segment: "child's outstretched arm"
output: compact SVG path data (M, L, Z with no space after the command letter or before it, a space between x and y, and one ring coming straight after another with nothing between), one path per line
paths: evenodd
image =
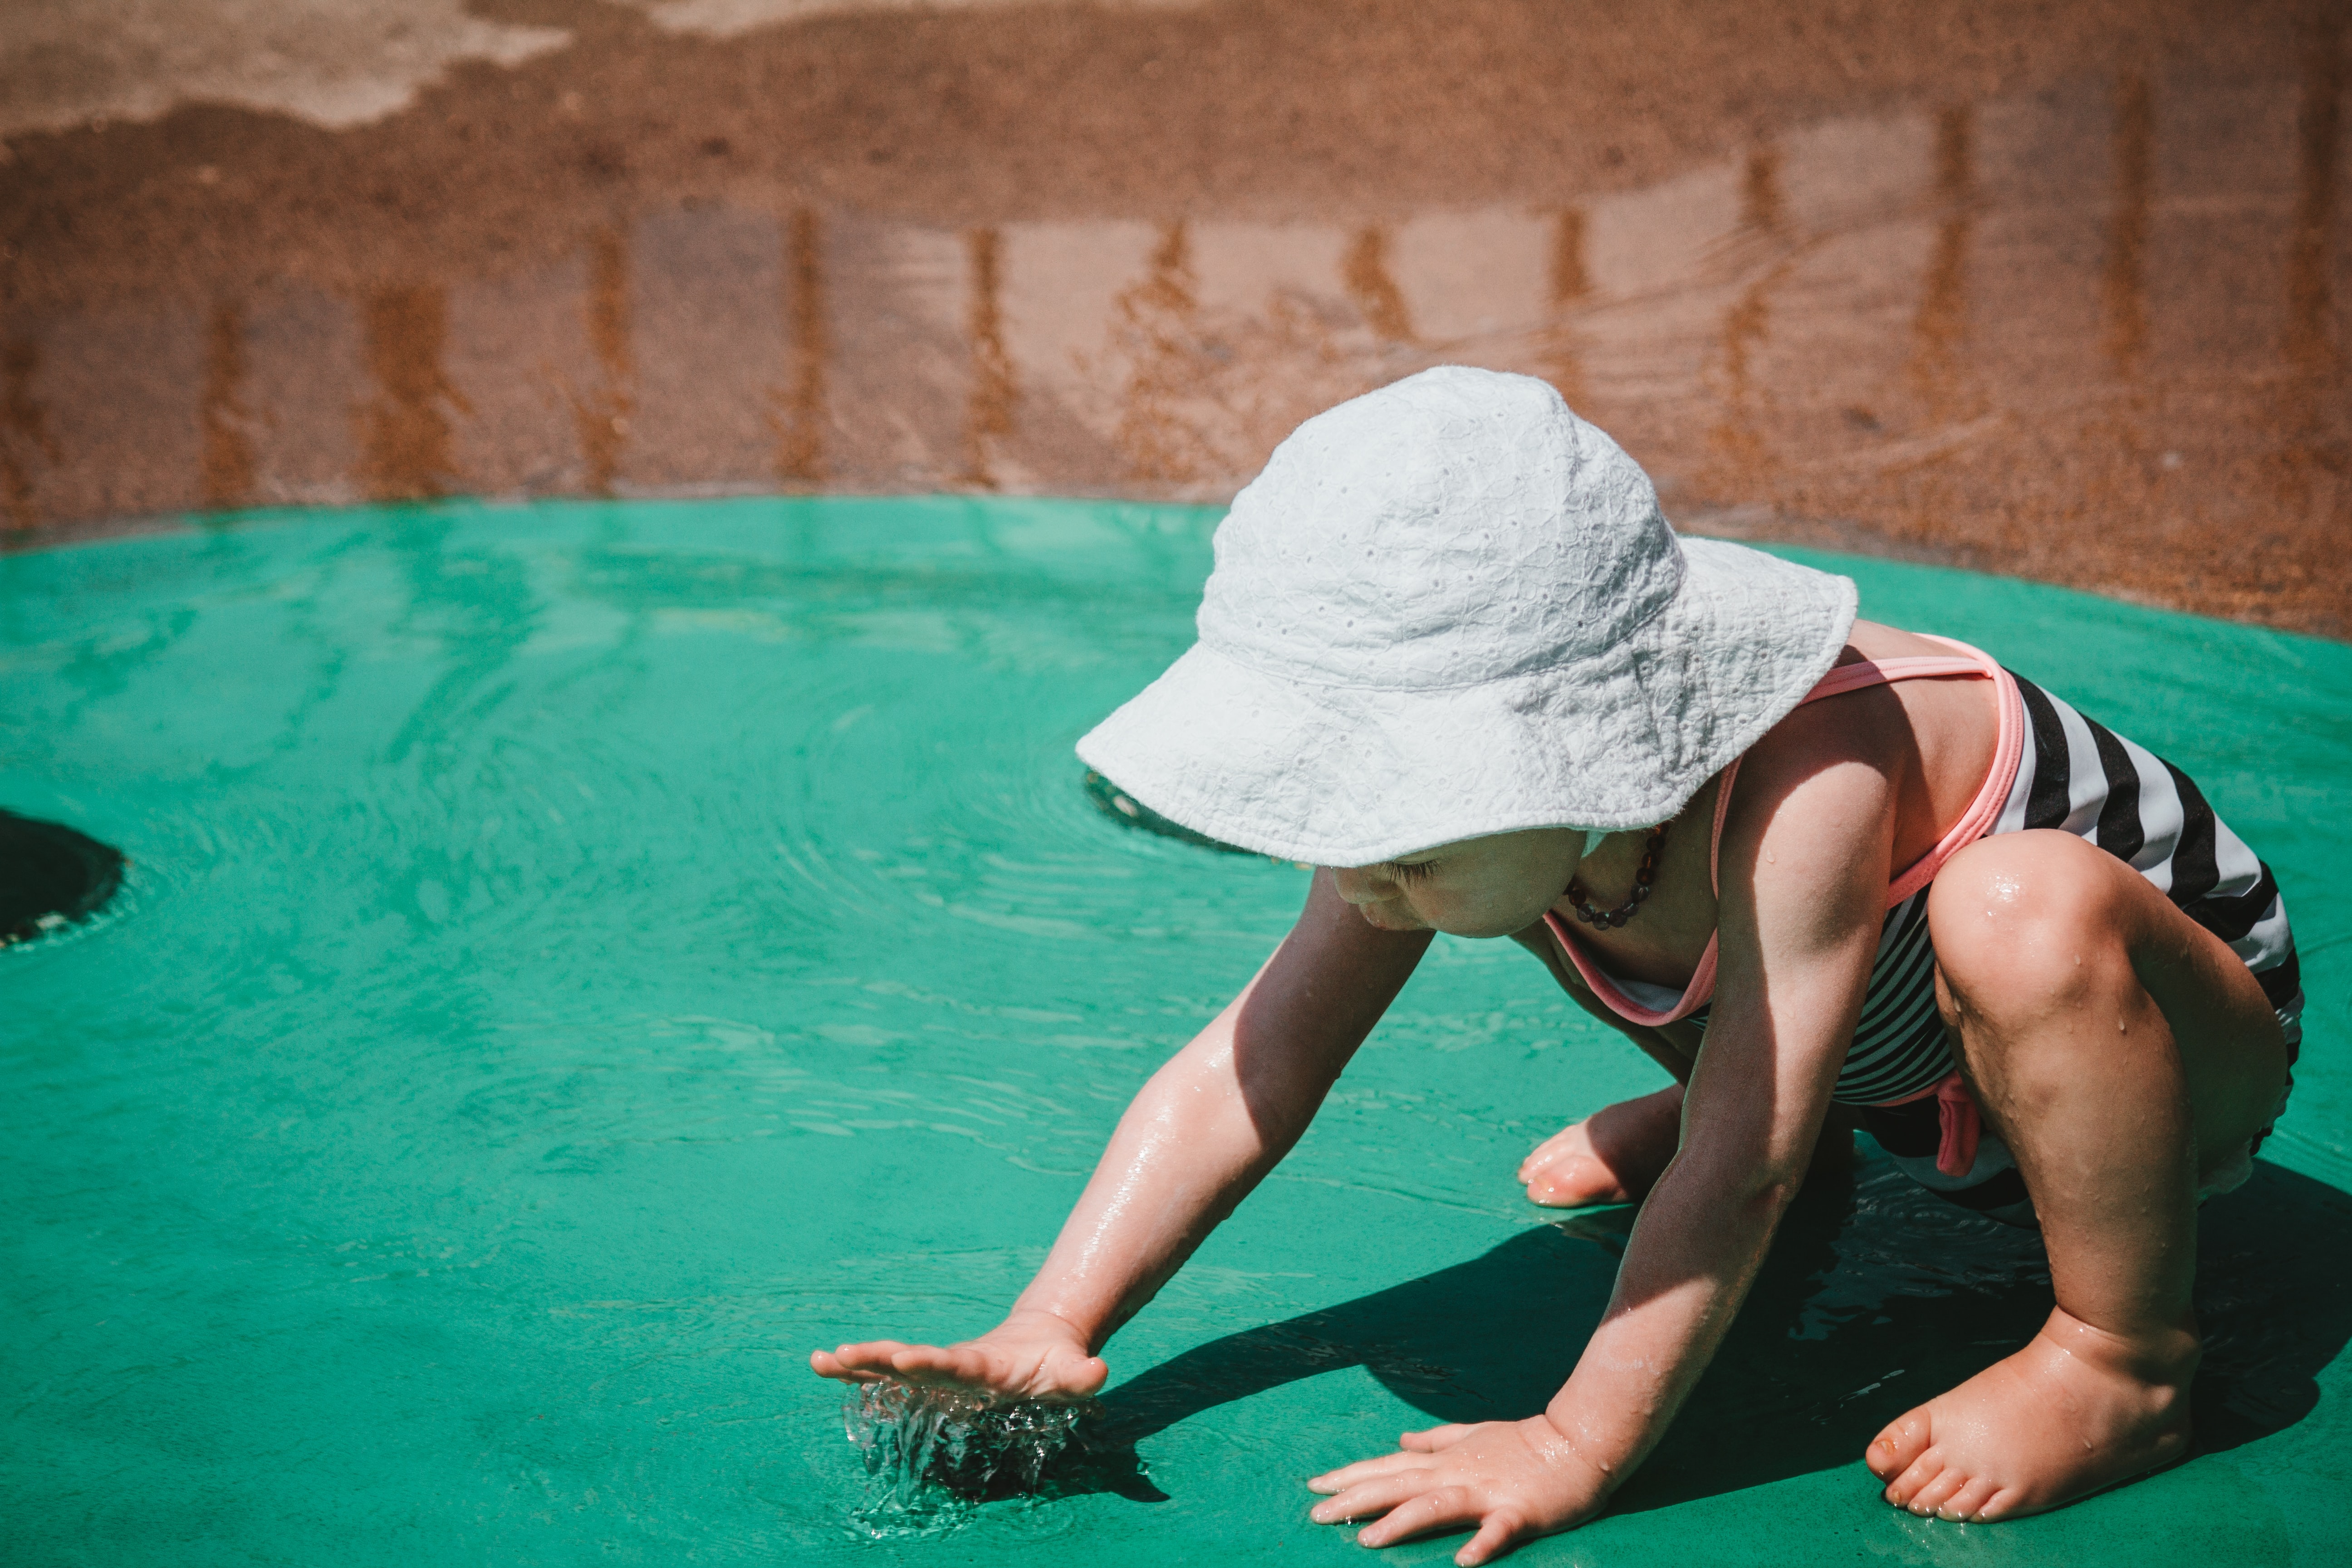
M1240 994L1148 1082L1130 1105L1042 1269L998 1327L974 1340L942 1347L880 1340L814 1353L810 1364L821 1374L848 1381L898 1380L958 1385L996 1395L1055 1400L1084 1397L1102 1386L1108 1370L1096 1352L1296 1143L1343 1068L1412 973L1432 934L1376 930L1338 893L1330 871L1318 869L1297 924Z
M1861 1004L1879 932L1891 847L1893 800L1884 774L1872 763L1782 743L1780 735L1752 752L1723 845L1719 973L1712 1017L1685 1095L1681 1148L1643 1205L1609 1307L1568 1382L1538 1416L1406 1434L1399 1452L1345 1467L1308 1482L1329 1497L1312 1510L1321 1523L1373 1519L1358 1540L1376 1547L1436 1530L1470 1526L1475 1532L1454 1557L1465 1568L1490 1561L1521 1540L1571 1527L1596 1513L1656 1443L1708 1363L1760 1265L1787 1205L1802 1181Z

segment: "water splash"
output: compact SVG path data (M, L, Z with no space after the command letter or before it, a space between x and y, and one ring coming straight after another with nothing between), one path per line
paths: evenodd
M846 1437L861 1451L870 1479L866 1498L852 1517L867 1533L879 1536L953 1527L979 1502L1049 1495L1055 1465L1070 1447L1084 1413L1083 1406L1027 1402L998 1404L959 1391L885 1383L860 1385L844 1402Z

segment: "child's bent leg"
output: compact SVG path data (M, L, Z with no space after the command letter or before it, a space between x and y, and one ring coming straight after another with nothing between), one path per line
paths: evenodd
M1638 1202L1655 1183L1678 1149L1684 1089L1677 1082L1645 1096L1610 1105L1548 1138L1524 1159L1514 1178L1526 1186L1528 1201L1543 1206L1567 1207Z
M1565 992L1589 1013L1627 1036L1676 1080L1654 1093L1609 1106L1547 1139L1524 1159L1515 1178L1528 1188L1529 1201L1546 1206L1570 1207L1640 1201L1664 1171L1679 1145L1683 1085L1692 1070L1692 1058L1659 1031L1627 1025L1607 1010L1558 951L1556 938L1539 922L1513 938L1544 962Z
M2200 1178L2228 1164L2273 1113L2286 1067L2283 1036L2258 984L2221 941L2193 923L2131 868L2074 836L2044 830L1985 839L1957 855L1936 879L1929 908L1941 1005L1965 1072L1988 1121L2012 1151L2042 1223L2058 1307L2029 1346L1886 1427L1865 1454L1891 1501L1922 1514L1987 1520L2046 1510L2183 1455L2189 1440L2189 1385L2200 1352L2190 1306Z

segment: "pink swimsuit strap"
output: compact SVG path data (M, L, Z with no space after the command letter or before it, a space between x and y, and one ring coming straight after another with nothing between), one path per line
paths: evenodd
M1893 908L1927 885L1953 853L1990 831L2013 786L2023 752L2023 706L2013 679L1990 656L1951 638L1930 637L1957 650L1954 657L1921 656L1858 662L1832 668L1798 706L1855 690L1915 679L1961 677L1989 679L1995 683L1999 721L1992 766L1969 806L1933 849L1893 879L1885 905ZM1653 1026L1684 1020L1711 1001L1717 974L1717 938L1713 935L1676 1005L1663 1012L1641 1006L1588 956L1558 913L1548 910L1544 919L1561 947L1600 1000L1627 1022ZM1740 759L1735 759L1722 773L1714 813L1710 847L1710 885L1719 893L1719 847Z

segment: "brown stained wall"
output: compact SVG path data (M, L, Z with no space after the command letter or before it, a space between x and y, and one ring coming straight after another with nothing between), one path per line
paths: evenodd
M1220 3L1177 10L1037 9L831 17L719 41L673 36L591 0L491 0L478 12L573 29L574 44L513 68L468 66L389 120L339 133L241 110L184 108L159 122L16 136L0 168L0 521L22 535L190 509L403 496L978 489L1220 499L1307 413L1427 363L1463 361L1544 374L1649 465L1690 525L1940 558L2339 636L2352 635L2352 392L2347 382L2346 5L2312 0L1742 5L1691 0Z

